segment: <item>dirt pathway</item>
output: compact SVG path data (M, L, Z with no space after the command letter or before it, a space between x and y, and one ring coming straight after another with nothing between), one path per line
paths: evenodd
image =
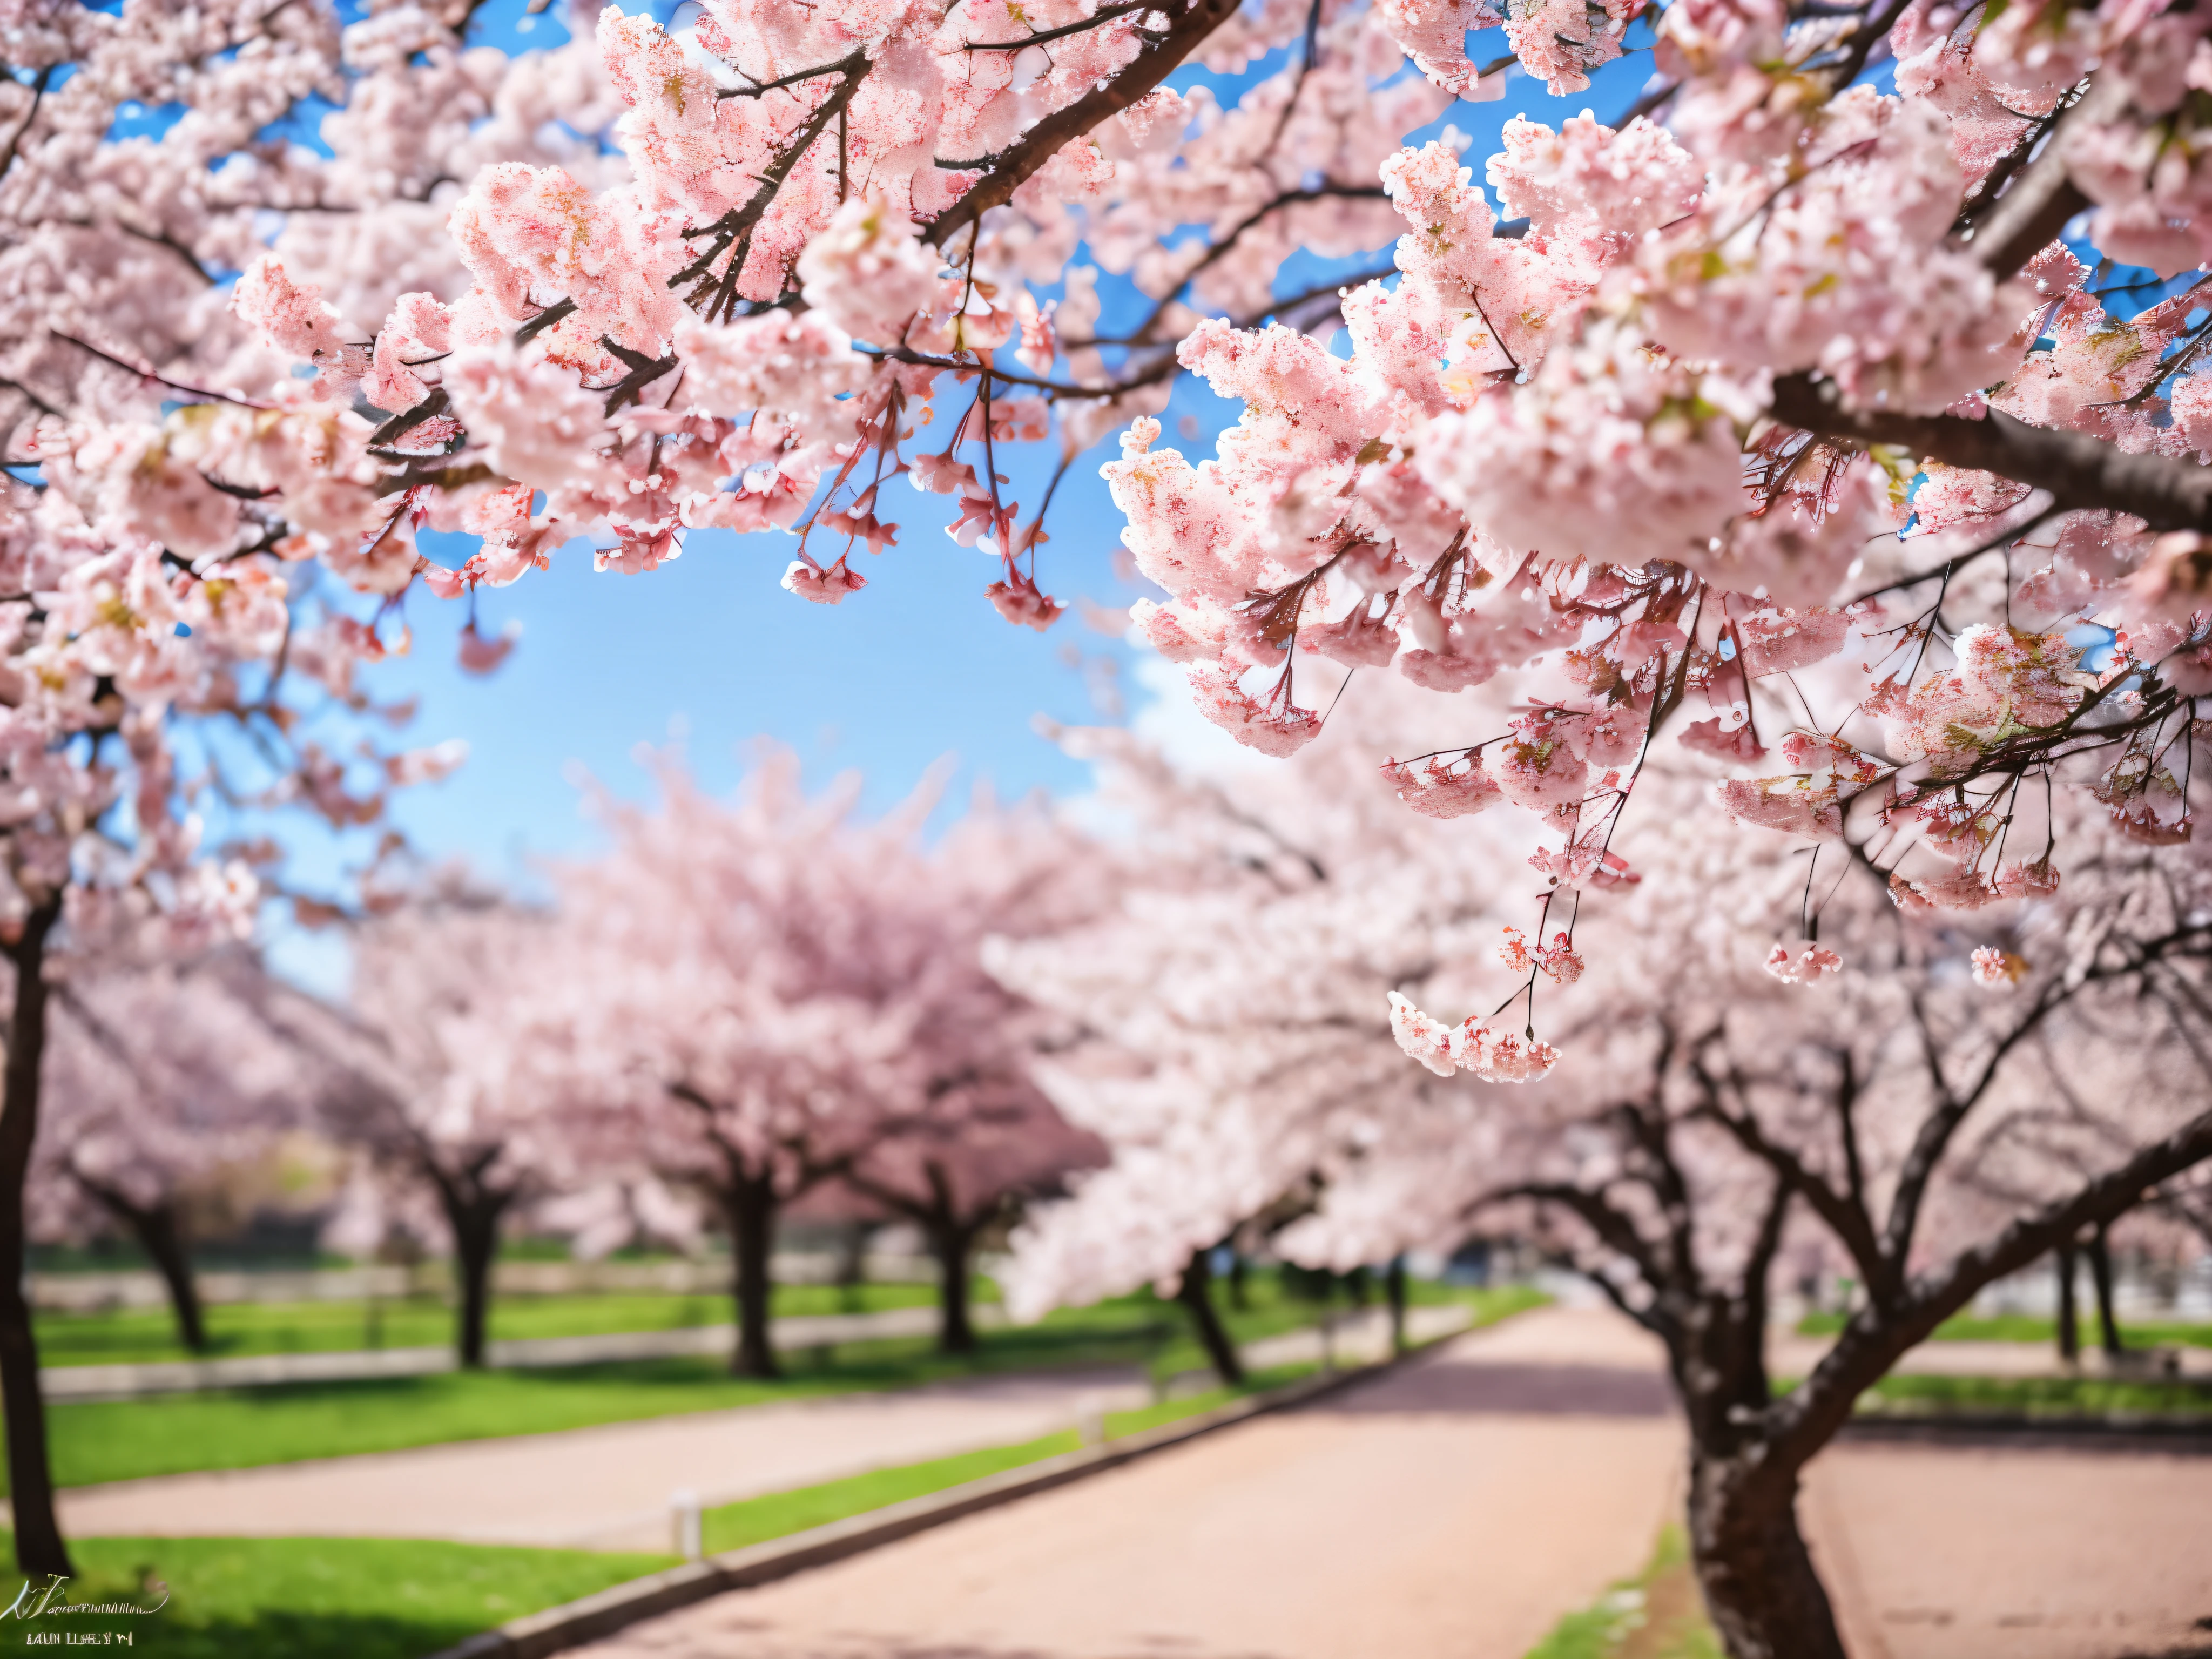
M1611 1313L1559 1309L1530 1313L1314 1407L1275 1415L775 1586L722 1596L583 1651L602 1659L1519 1659L1557 1617L1641 1565L1672 1499L1681 1441L1652 1346Z
M1802 1514L1818 1563L1835 1599L1854 1659L2106 1659L2212 1655L2212 1457L2166 1451L2014 1443L1974 1446L1859 1441L1832 1446L1808 1470Z
M1122 1409L1145 1402L1149 1391L1133 1370L1088 1370L984 1377L894 1392L861 1394L235 1471L160 1477L64 1491L59 1497L61 1524L70 1535L363 1535L446 1538L463 1541L654 1550L669 1548L671 1494L690 1488L708 1504L1042 1436L1073 1426L1085 1409Z

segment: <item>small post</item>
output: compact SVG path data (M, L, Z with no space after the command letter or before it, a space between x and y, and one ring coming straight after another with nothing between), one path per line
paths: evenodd
M673 1492L671 1501L673 1553L687 1562L703 1559L703 1537L702 1517L699 1498L695 1491L685 1489Z
M1320 1323L1320 1331L1322 1347L1322 1368L1324 1374L1333 1374L1336 1369L1334 1335L1334 1314L1333 1307L1325 1305Z
M1107 1437L1104 1412L1096 1401L1085 1401L1079 1408L1076 1425L1080 1445L1087 1449L1105 1444Z

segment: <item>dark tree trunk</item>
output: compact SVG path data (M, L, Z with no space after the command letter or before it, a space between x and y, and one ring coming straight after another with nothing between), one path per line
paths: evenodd
M738 1339L731 1366L735 1376L772 1380L781 1376L769 1334L772 1284L770 1260L778 1204L772 1177L732 1170L721 1195L732 1243Z
M841 1230L835 1279L840 1293L840 1305L846 1312L860 1312L863 1304L862 1288L866 1280L866 1255L871 1231L866 1221L854 1221Z
M25 1575L75 1576L55 1515L35 1340L25 1290L24 1188L37 1127L48 989L42 977L46 939L60 915L58 894L34 907L8 949L15 973L15 994L9 1023L3 1093L0 1093L0 1400L4 1401L5 1436L17 1567Z
M1249 1286L1249 1264L1245 1253L1232 1247L1230 1270L1227 1277L1231 1305L1235 1310L1242 1312L1249 1311L1251 1306Z
M1355 1309L1364 1309L1370 1304L1371 1290L1371 1274L1364 1265L1342 1276L1350 1304Z
M1407 1320L1408 1290L1405 1255L1401 1253L1391 1259L1387 1270L1385 1285L1390 1315L1393 1352L1404 1353L1407 1348Z
M2090 1267L2097 1305L2101 1346L2107 1356L2117 1357L2124 1351L2114 1308L2114 1285L2107 1230L2101 1225L2094 1230L2084 1250Z
M2075 1252L2071 1245L2059 1247L2054 1253L2057 1276L2057 1340L2060 1358L2070 1363L2078 1358L2080 1348L2075 1291Z
M1688 1518L1692 1558L1710 1616L1730 1659L1847 1659L1832 1608L1798 1528L1796 1513L1796 1474L1765 1468L1756 1443L1722 1458L1693 1445Z
M204 1352L208 1346L202 1309L189 1256L173 1201L146 1206L136 1205L117 1191L78 1177L85 1190L128 1227L163 1279L171 1304L181 1345L193 1353Z
M1183 1273L1178 1297L1190 1314L1196 1333L1218 1376L1226 1386L1240 1386L1246 1376L1235 1346L1212 1304L1208 1288L1211 1277L1209 1250L1194 1251Z
M465 1192L441 1182L447 1221L454 1237L458 1303L456 1335L457 1357L463 1368L481 1369L485 1362L492 1269L496 1257L501 1218L513 1194L502 1193Z
M975 1352L977 1342L970 1316L969 1261L976 1228L940 1212L931 1217L927 1225L930 1243L939 1270L941 1317L938 1348L946 1354L965 1355Z

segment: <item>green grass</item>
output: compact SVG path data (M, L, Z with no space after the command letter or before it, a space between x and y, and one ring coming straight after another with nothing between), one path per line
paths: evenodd
M131 1633L133 1650L164 1659L418 1659L491 1626L674 1565L672 1557L368 1539L96 1539L76 1540L70 1547L80 1576L64 1588L70 1602L160 1602L153 1581L167 1585L167 1604L151 1616L49 1615L8 1633L11 1650L33 1631ZM4 1607L22 1581L4 1581Z
M927 1338L882 1341L785 1354L786 1376L772 1382L730 1376L722 1362L707 1357L207 1391L123 1401L54 1404L46 1414L57 1482L64 1486L194 1470L232 1468L494 1437L546 1431L852 1391L892 1389L975 1373L1075 1364L1139 1364L1158 1350L1172 1310L1144 1296L1056 1314L1037 1326L986 1333L974 1358L941 1357Z
M445 1346L454 1340L454 1314L447 1297L429 1293L399 1300L214 1304L204 1310L210 1341L205 1358L227 1358L295 1352ZM730 1322L732 1303L726 1295L595 1294L500 1296L491 1304L490 1334L494 1340L574 1336L690 1328ZM41 1310L33 1318L42 1364L51 1366L165 1361L194 1358L176 1341L173 1316L165 1307L80 1314ZM931 1304L935 1288L926 1285L879 1283L845 1291L832 1285L779 1285L773 1310L777 1316L830 1314ZM973 1293L978 1301L996 1301L997 1286L979 1279Z
M675 1565L673 1556L469 1546L432 1541L366 1539L98 1539L70 1546L80 1576L66 1590L71 1601L159 1601L149 1584L165 1583L169 1603L149 1618L71 1616L46 1622L70 1631L132 1632L137 1646L172 1659L416 1659L494 1625ZM1073 1431L1027 1443L898 1468L721 1506L703 1516L705 1547L716 1553L781 1537L1076 1449ZM1218 1389L1106 1417L1105 1430L1114 1438L1211 1409L1242 1395L1291 1380L1309 1366L1256 1376L1242 1389ZM0 1594L12 1599L20 1580L0 1585Z
M986 1334L984 1353L968 1365L940 1359L920 1344L870 1344L841 1364L800 1363L784 1383L740 1382L693 1363L599 1367L568 1372L489 1373L55 1408L56 1455L63 1483L187 1468L216 1468L635 1417L800 1395L832 1388L889 1387L969 1370L1109 1358L1172 1361L1177 1347L1162 1339L1161 1316L1177 1314L1146 1293L1058 1315L1038 1327ZM176 1659L417 1659L490 1626L673 1565L672 1557L362 1539L90 1539L71 1546L81 1577L68 1588L71 1601L154 1600L150 1583L166 1583L169 1605L151 1618L70 1618L69 1631L131 1632L140 1647ZM706 1547L717 1553L786 1535L1074 1449L1072 1431L1018 1444L898 1468L718 1507L703 1517ZM1300 1365L1256 1375L1240 1389L1215 1388L1105 1417L1105 1433L1117 1438L1195 1414L1311 1371ZM1486 1324L1543 1298L1509 1291L1455 1292ZM1282 1317L1273 1300L1231 1318L1241 1338Z
M1035 1326L981 1333L980 1352L970 1359L939 1356L927 1338L881 1341L785 1354L786 1377L774 1382L731 1377L720 1360L705 1357L207 1391L125 1401L55 1404L47 1412L56 1481L65 1486L198 1470L234 1468L501 1436L548 1431L853 1391L900 1388L975 1373L1082 1364L1144 1364L1163 1377L1205 1367L1181 1308L1158 1301L1149 1290L1085 1309L1059 1310ZM1255 1274L1251 1311L1224 1315L1240 1342L1291 1328L1313 1317L1313 1306L1284 1297ZM1488 1323L1541 1299L1534 1292L1514 1289L1450 1291L1473 1305L1478 1323Z
M2017 1314L1984 1317L1960 1315L1939 1326L1930 1340L2055 1343L2057 1332L2054 1319ZM2212 1346L2212 1322L2123 1322L2120 1328L2124 1345L2132 1347L2169 1346ZM1815 1313L1802 1317L1796 1328L1800 1335L1835 1335L1847 1321L1843 1314ZM2097 1341L2094 1313L2080 1327L2085 1345Z
M1680 1528L1671 1525L1663 1528L1650 1563L1636 1577L1617 1583L1592 1607L1565 1614L1526 1659L1725 1659L1717 1636L1706 1620Z
M2063 1377L2008 1379L1894 1375L1881 1381L1861 1401L1862 1413L1933 1413L2046 1417L2055 1419L2126 1416L2212 1416L2212 1384L2191 1381Z

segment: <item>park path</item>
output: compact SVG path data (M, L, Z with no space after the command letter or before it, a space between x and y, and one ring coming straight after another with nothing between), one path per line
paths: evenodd
M1395 1371L1305 1407L1266 1416L1087 1480L769 1587L717 1597L581 1651L601 1659L1086 1659L1154 1654L1178 1659L1519 1659L1565 1609L1584 1604L1642 1564L1676 1491L1681 1440L1653 1343L1608 1311L1552 1308L1455 1340Z
M1853 1659L2175 1659L2212 1653L2205 1632L2212 1614L2212 1457L2159 1449L2013 1440L1981 1445L1848 1440L1825 1451L1809 1468L1801 1511L1818 1565L1835 1601Z
M62 1526L70 1535L327 1535L432 1537L470 1542L646 1550L670 1548L672 1494L689 1489L708 1505L1031 1438L1071 1428L1083 1413L1142 1405L1150 1389L1133 1367L1052 1370L967 1379L906 1389L854 1394L247 1469L148 1478L65 1490L58 1496Z
M1152 1398L1137 1367L1038 1371L491 1439L245 1469L157 1477L68 1490L60 1498L64 1527L80 1535L379 1535L610 1549L669 1547L672 1494L689 1490L706 1506L878 1469L1025 1441L1073 1427L1090 1413L1133 1408ZM1339 1322L1328 1349L1345 1362L1378 1358L1389 1349L1388 1316L1378 1310ZM1325 1349L1321 1333L1297 1330L1246 1345L1243 1355L1253 1369L1320 1359ZM1455 1305L1413 1309L1408 1330L1419 1340L1463 1327L1469 1310Z
M2163 1357L2172 1369L2154 1374L2145 1362L2150 1356L2138 1350L2130 1362L2116 1366L2094 1346L2086 1348L2075 1365L2063 1361L2051 1341L1928 1340L1908 1351L1893 1369L1893 1375L1962 1376L2017 1379L2112 1376L2142 1377L2161 1374L2195 1379L2212 1379L2212 1348L2187 1345L2166 1350ZM1778 1329L1770 1333L1767 1352L1769 1371L1776 1376L1803 1377L1832 1347L1833 1337L1808 1337Z

